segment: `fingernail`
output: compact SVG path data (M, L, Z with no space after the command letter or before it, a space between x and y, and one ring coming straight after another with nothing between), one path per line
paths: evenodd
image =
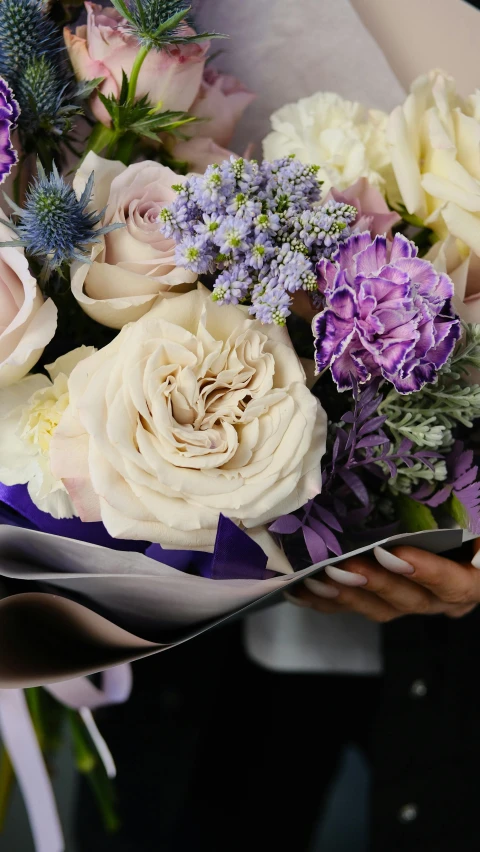
M285 599L289 602L297 606L307 608L312 608L311 603L303 599L301 599L285 591L283 594Z
M388 570L393 573L406 575L413 574L415 570L414 567L404 560L401 559L390 552L378 546L374 548L374 553L375 557L379 563L381 565Z
M474 556L471 561L471 563L475 568L480 569L480 549Z
M330 599L338 597L339 591L334 587L313 578L305 578L304 583L305 587L315 595L323 598Z
M365 585L368 581L366 577L357 573L346 571L335 566L332 565L325 568L325 573L333 580L345 586L356 587Z

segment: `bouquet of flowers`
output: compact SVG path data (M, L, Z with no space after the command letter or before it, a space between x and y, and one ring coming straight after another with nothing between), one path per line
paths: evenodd
M450 78L438 71L416 82L406 103L389 116L324 92L275 113L261 162L227 151L236 123L254 96L237 81L204 66L209 43L218 33L196 33L190 10L179 0L112 0L112 6L26 0L2 0L0 7L0 166L3 181L15 170L0 224L0 570L6 597L0 602L1 686L32 686L93 672L173 646L295 584L344 555L415 535L422 546L441 552L468 533L480 536L480 479L476 462L475 422L480 416L480 316L472 283L480 245L478 202L480 95L461 101ZM108 819L112 800L99 795ZM62 42L57 21L67 23Z

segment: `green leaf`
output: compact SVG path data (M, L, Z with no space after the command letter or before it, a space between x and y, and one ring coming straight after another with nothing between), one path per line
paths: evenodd
M85 100L89 98L92 93L100 86L105 79L105 77L98 77L91 80L85 80L80 82L77 87L76 92L76 97L81 100Z
M462 529L469 529L469 521L467 513L463 505L453 493L447 503L447 510Z
M102 93L98 91L98 95L101 102L105 107L111 118L113 119L118 106L117 102L111 96L107 97Z
M191 6L180 10L176 14L172 15L169 19L159 26L157 30L152 34L152 40L157 39L162 33L167 32L176 28L185 18L188 13L191 9Z
M126 72L122 68L122 82L121 89L118 101L122 105L127 103L128 98L129 84L129 80Z
M429 530L437 529L438 525L431 510L426 506L417 502L405 495L400 495L396 498L395 503L402 529L408 532L419 532Z

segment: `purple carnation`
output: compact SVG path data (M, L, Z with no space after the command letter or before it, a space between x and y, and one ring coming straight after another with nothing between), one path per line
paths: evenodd
M416 245L398 233L391 242L381 235L373 241L367 232L350 236L338 249L330 260L323 259L318 263L319 289L324 299L324 309L314 318L312 326L315 339L317 374L329 367L340 392L381 376L391 382L399 393L405 394L418 391L424 384L435 382L438 369L445 364L461 334L461 325L451 306L453 284L447 275L437 273L430 262L418 258Z
M3 78L0 77L0 185L5 180L18 160L17 154L11 143L11 132L15 129L20 113L17 101L15 99L12 91Z

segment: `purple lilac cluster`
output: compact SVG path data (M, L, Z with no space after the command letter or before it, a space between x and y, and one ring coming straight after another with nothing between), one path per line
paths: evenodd
M11 135L17 124L20 112L12 91L3 78L0 77L0 185L5 180L18 160L17 154L12 145Z
M303 164L291 157L262 163L232 157L229 161L209 167L203 176L190 176L185 183L174 187L178 193L177 199L160 213L160 226L164 234L177 241L176 262L199 274L216 273L212 297L220 303L250 304L250 313L265 323L274 322L282 326L289 314L293 294L300 289L314 291L317 286L316 267L321 258L329 257L350 234L357 212L352 206L332 200L320 207L320 183L317 178L317 167Z
M313 320L316 352L316 366L318 374L329 366L339 391L348 390L375 377L385 377L401 395L419 391L425 384L435 382L438 371L448 360L461 334L461 325L452 308L453 284L447 275L437 273L432 264L417 257L417 246L398 233L390 243L384 236L377 236L373 242L369 233L354 234L341 245L330 260L321 260L318 266L319 289L324 299L324 309Z

